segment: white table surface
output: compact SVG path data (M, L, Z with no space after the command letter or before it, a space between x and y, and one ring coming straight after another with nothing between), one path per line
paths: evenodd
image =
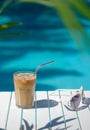
M25 109L23 110L17 107L15 103L15 93L13 92L0 92L0 130L21 130L20 127L22 124L22 130L90 130L90 105L80 103L80 105L78 109L78 111L72 111L67 109L63 104L65 102L70 98L71 94L71 92L74 93L74 90L61 90L59 91L36 91L35 94L35 100L34 107L30 109ZM85 91L85 95L88 100L88 103L90 103L90 91Z

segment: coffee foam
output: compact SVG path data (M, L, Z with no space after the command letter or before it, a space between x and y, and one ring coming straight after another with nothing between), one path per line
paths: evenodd
M32 79L30 80L35 79L35 75L33 74L26 73L22 74L24 73L18 73L20 74L16 74L15 77L16 78L19 80L29 80Z

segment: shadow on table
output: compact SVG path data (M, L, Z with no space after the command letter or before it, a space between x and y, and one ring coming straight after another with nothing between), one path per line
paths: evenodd
M33 108L37 107L38 108L43 108L54 107L58 105L58 102L54 100L51 99L47 100L49 99L44 99L42 100L38 100L34 102L34 104ZM86 98L86 103L79 107L78 110L82 110L87 108L90 104L90 98Z
M26 129L25 130L33 130L34 126L32 123L30 127L29 123L24 119L23 119L25 126ZM22 130L24 130L24 126L23 124L22 126Z
M88 106L86 105L82 105L84 106L80 106L77 110L78 111L86 109ZM63 106L69 111L76 111L74 110L73 110L67 106L65 105Z
M86 105L84 105L80 107L79 106L78 111L86 109L88 106Z
M90 105L90 98L88 97L86 97L85 102L85 104Z
M37 108L45 108L50 107L54 107L59 104L58 103L58 102L54 100L49 99L51 100L44 99L42 100L38 100L34 102L34 107L33 107L34 109L36 105Z
M58 125L64 124L63 116L59 117L58 117L54 119L49 122L43 127L42 127L37 130L42 130L46 129L56 126L59 128L55 128L61 130L66 130L66 128L62 128L60 129ZM32 130L34 126L33 125L32 123L30 127L29 123L24 119L23 120L25 124L26 130ZM70 118L72 119L67 119L66 122L69 122L76 119L77 118ZM67 126L67 128L71 127L72 126ZM58 121L61 119L63 121ZM24 129L24 124L23 127Z
M62 116L60 117L58 117L54 119L49 122L43 127L38 129L39 130L41 130L49 128L63 124L65 124L65 123L63 119L62 118L64 117ZM77 118L72 118L70 119L66 119L65 121L68 122L69 122L76 119ZM62 128L60 129L59 127L55 129L63 130L66 130L66 128ZM67 126L67 128L71 127L72 126ZM63 121L59 121L61 118L62 120Z
M89 107L90 103L90 98L87 97L87 99L86 97L84 103L83 101L83 106L79 107L78 111L79 110L82 110L88 107L90 109Z

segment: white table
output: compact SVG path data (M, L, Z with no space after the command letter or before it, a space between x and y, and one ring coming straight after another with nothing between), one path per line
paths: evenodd
M15 93L13 92L0 92L0 130L20 130L20 126L22 126L22 130L90 130L90 106L80 103L80 105L78 111L71 111L66 108L63 104L70 96L74 91L75 90L61 90L59 91L36 91L35 94L35 104L33 108L29 109L25 109L23 110L17 107L15 103ZM90 99L90 91L85 91L85 95L87 98L89 102Z

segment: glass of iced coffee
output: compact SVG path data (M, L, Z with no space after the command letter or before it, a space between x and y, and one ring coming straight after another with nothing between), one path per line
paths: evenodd
M13 77L14 79L14 85L15 91L16 105L21 108L26 109L27 109L33 106L34 104L34 94L35 90L36 78L36 74L33 72L26 71L23 71L19 72L15 72Z

